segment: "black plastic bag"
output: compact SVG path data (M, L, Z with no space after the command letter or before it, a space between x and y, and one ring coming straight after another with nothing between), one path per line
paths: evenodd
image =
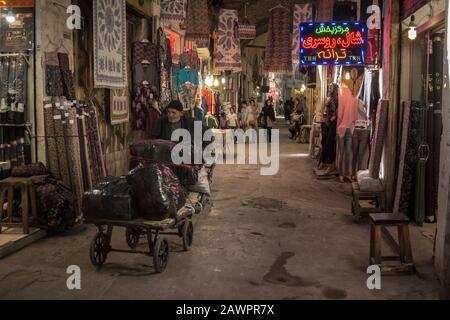
M34 176L31 178L35 187L36 197L36 203L38 215L38 226L41 228L46 230L50 233L58 233L67 231L74 227L76 222L75 201L72 191L61 182L48 175L42 176Z
M175 164L172 160L172 152L175 148L180 156L181 157L186 150L189 150L189 154L185 158L190 159L190 163L194 163L193 150L191 145L187 146L182 144L179 144L164 140L143 140L130 145L130 153L131 157L130 162L130 171L137 167L140 163L147 164L160 164L165 165L173 171L180 181L183 186L195 185L198 180L198 170L194 165L188 164Z
M158 164L140 164L127 175L127 180L132 190L132 195L140 216L146 219L151 220L160 221L169 218L176 218L178 210L182 208L186 202L186 196L185 191L182 187L176 175L166 166Z
M100 183L90 192L84 193L82 204L83 217L88 220L95 219L122 220L133 220L137 218L137 214L132 200L131 189L125 178L111 177Z

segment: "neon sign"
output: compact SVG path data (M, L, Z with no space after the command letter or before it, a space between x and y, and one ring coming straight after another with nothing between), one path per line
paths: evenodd
M357 22L344 22L340 23L331 22L327 23L302 23L300 26L300 63L303 65L326 65L330 64L339 65L364 65L365 61L364 54L365 48L367 44L367 29L364 24Z

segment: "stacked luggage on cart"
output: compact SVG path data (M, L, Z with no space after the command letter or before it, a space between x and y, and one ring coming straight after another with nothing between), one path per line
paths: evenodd
M168 262L169 250L168 242L162 235L177 235L183 239L183 246L186 252L190 249L193 239L193 225L191 219L194 213L200 213L206 200L210 195L210 183L213 167L196 166L187 164L174 164L171 155L176 145L170 142L158 140L134 142L130 147L130 173L125 177L115 177L107 178L92 191L85 194L83 200L83 212L85 223L93 224L97 226L98 231L91 244L90 251L91 262L98 267L104 264L109 253L114 252L141 253L153 256L156 272L163 272ZM126 241L131 250L118 250L111 247L112 232L114 227L126 227ZM147 236L150 251L136 251L141 236ZM197 202L192 202L192 191L198 194Z

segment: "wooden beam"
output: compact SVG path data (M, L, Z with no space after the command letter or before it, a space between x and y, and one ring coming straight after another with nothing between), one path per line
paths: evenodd
M445 21L445 12L446 11L442 12L436 16L433 17L429 20L416 29L418 34L419 34L428 30L432 28Z

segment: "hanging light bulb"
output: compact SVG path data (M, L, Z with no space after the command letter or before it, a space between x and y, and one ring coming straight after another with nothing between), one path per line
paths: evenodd
M205 84L209 87L211 87L213 84L213 77L210 75L208 75L205 80Z
M415 17L413 14L411 17L411 21L409 25L408 36L409 39L411 40L415 40L417 37L417 33L416 29L417 27L415 23Z
M351 78L350 72L347 71L345 77L346 80L350 80Z
M222 77L221 82L224 86L226 82L226 78L224 77Z
M6 17L6 21L10 24L15 22L16 20L16 18L12 11L11 7L8 12L8 15Z
M215 87L219 87L219 82L217 78L214 80L214 85Z

